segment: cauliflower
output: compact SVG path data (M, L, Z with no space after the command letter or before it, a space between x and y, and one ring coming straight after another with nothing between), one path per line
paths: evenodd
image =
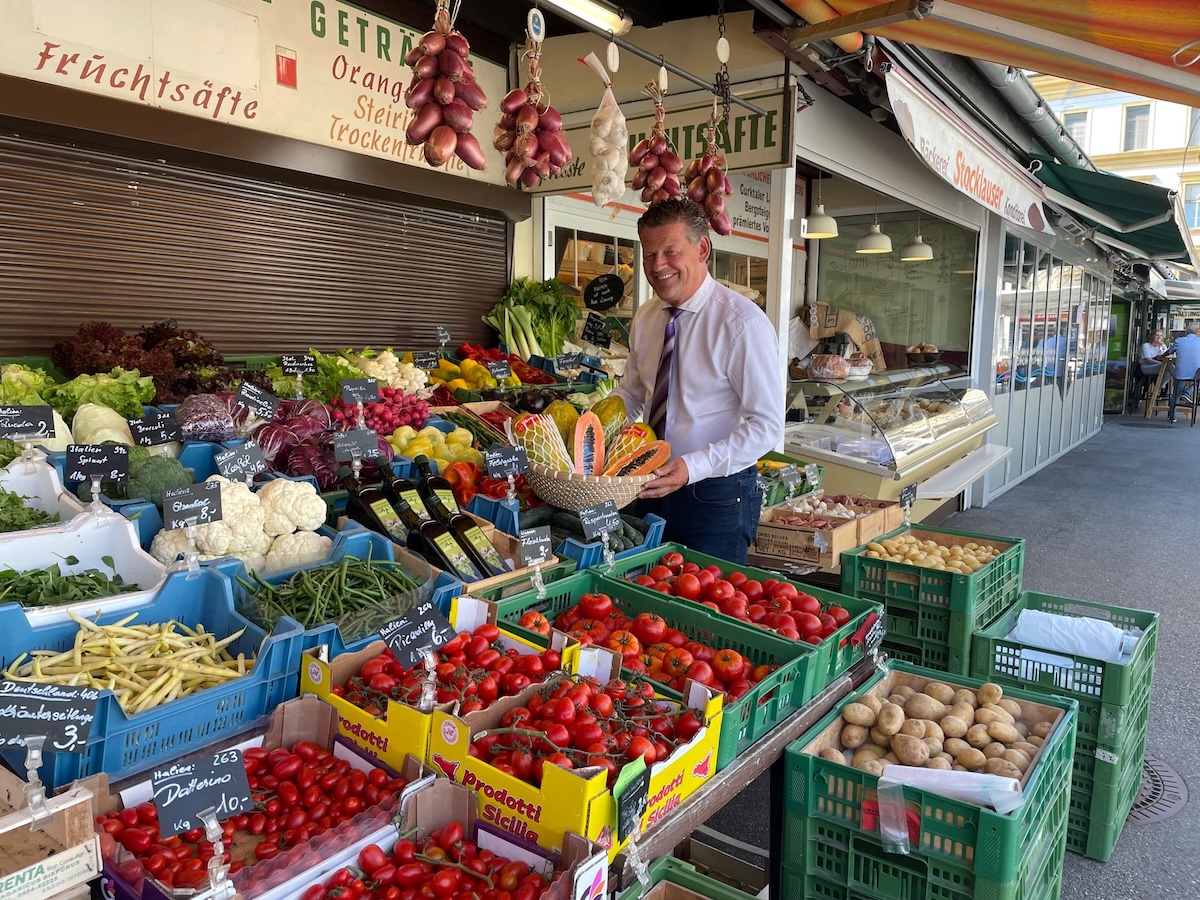
M150 550L150 555L165 565L171 565L187 554L189 547L186 529L162 530L153 539ZM252 547L235 553L212 553L198 552L198 557L202 562L229 557L240 559L250 572L262 570L265 564L266 554L273 540L263 532ZM199 526L198 529L208 526Z
M352 357L352 362L367 376L375 379L388 386L413 394L427 385L428 377L425 371L408 362L401 362L390 348L371 358L365 354Z
M256 495L264 514L263 530L270 536L284 536L296 531L312 532L324 525L328 512L326 504L310 483L281 479L271 480L261 487Z
M274 539L266 556L263 571L272 572L322 562L327 558L332 546L332 539L309 531L299 531L293 534L283 534Z
M217 555L231 555L241 557L243 553L255 556L265 555L270 540L264 531L265 514L257 496L242 482L232 482L220 475L214 475L206 480L220 482L222 520L196 527L196 544L201 553Z

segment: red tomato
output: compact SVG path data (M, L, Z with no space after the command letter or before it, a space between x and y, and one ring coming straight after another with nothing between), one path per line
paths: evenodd
M746 695L753 687L750 681L743 679L739 679L730 684L726 689L730 701L735 701L740 699Z
M647 574L657 581L670 579L674 574L671 569L664 565L655 565L648 570Z
M725 576L725 580L732 584L736 589L740 589L748 579L746 573L738 571L734 571Z
M767 610L761 605L757 603L753 603L747 606L747 619L751 622L756 624L762 622L767 614Z
M762 583L756 580L746 580L740 585L740 589L745 595L749 603L753 604L760 600L763 595L763 587Z
M608 595L601 593L586 593L580 599L578 605L581 612L584 617L595 620L602 619L610 614L613 610L613 601Z
M551 625L544 615L535 611L530 611L521 616L519 620L520 625L542 635L549 635L551 631Z
M647 574L639 575L634 579L634 583L640 586L647 587L653 586L657 580Z
M669 678L685 675L688 669L694 662L693 654L684 648L675 648L666 654L663 659L662 668Z
M715 683L714 675L712 666L708 662L700 661L696 661L687 669L687 677L701 684L711 686Z
M680 569L681 574L695 574L699 572L701 568L698 564L691 562L685 562Z
M682 554L676 551L672 551L663 555L660 563L668 567L674 573L678 574L686 562Z
M800 633L793 627L780 627L775 629L776 633L783 637L792 640L800 640Z
M811 595L806 593L799 593L792 601L792 612L798 612L819 615L821 609L819 600Z
M645 763L652 766L656 759L656 754L655 745L647 738L642 736L638 736L631 739L628 747L626 753L629 759L633 760L640 756L644 758Z
M706 594L707 592L717 580L717 575L706 569L702 569L695 573L702 589L702 594Z
M738 653L729 648L717 652L711 665L713 674L723 683L729 684L742 678L746 668L746 660Z
M806 638L812 635L819 635L823 627L821 621L817 616L810 613L795 613L792 617L796 624L796 629L802 636Z
M722 580L714 582L712 586L705 592L705 599L718 604L718 605L732 598L735 592L735 588L727 581Z
M658 581L651 587L655 591L669 595L673 595L673 587L671 583L666 581Z
M682 574L675 579L674 588L674 595L689 600L697 600L701 594L702 588L701 582L697 576L693 574Z
M666 643L676 648L683 647L688 640L687 636L678 630L673 628L668 628L665 633L662 640Z
M630 629L640 642L647 645L658 643L664 639L667 629L667 624L662 617L653 613L640 613L634 619Z
M700 661L710 662L715 655L715 651L712 647L696 641L690 641L685 644L684 648L692 655L695 660Z
M735 596L719 604L720 611L725 614L744 621L748 618L746 599Z
M851 614L843 606L835 605L829 608L827 612L834 620L839 628L849 622L851 618Z

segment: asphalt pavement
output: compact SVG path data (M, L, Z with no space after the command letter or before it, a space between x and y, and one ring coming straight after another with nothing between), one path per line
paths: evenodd
M1192 623L1200 596L1200 491L1190 480L1200 474L1200 427L1190 428L1185 419L1168 428L1128 427L1145 421L1140 416L1111 419L1095 437L1015 487L987 507L958 513L945 526L977 533L1024 537L1026 541L1024 589L1156 611L1161 615L1147 750L1181 775L1192 797L1174 817L1153 824L1127 824L1110 862L1101 863L1067 852L1061 900L1198 900L1200 894L1200 781L1194 774L1200 770L1200 634ZM769 787L765 776L752 783L706 825L745 846L722 847L750 860L756 856L749 848L766 848L769 842Z

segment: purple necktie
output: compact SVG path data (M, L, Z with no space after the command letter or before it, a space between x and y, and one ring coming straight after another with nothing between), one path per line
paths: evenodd
M670 381L670 377L676 334L676 321L683 311L679 308L671 307L667 309L668 316L653 397L651 401L647 423L654 432L657 439L664 439Z

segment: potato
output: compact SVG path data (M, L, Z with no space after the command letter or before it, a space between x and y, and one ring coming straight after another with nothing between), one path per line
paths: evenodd
M969 724L974 723L975 717L976 707L965 704L957 703L951 708L947 714L956 716Z
M940 757L933 757L928 760L925 767L932 769L947 770L951 770L952 766L952 763Z
M994 722L1002 722L1009 724L1004 717L1008 714L1001 715L994 709L990 709L986 707L981 707L974 712L974 724L990 725Z
M1049 721L1043 721L1034 724L1030 730L1031 735L1039 737L1043 739L1049 735L1053 729L1053 723Z
M1032 744L1039 748L1043 746L1045 738L1037 735L1031 735L1026 738L1027 742Z
M1003 753L1002 757L1015 765L1023 774L1029 767L1031 763L1031 757L1022 751L1010 748Z
M851 724L844 727L840 735L840 741L843 746L849 749L858 749L867 741L869 734L868 729L863 726Z
M944 749L941 753L937 754L936 758L940 759L948 763L953 764L954 758L951 754L946 752Z
M923 720L925 732L923 737L930 738L935 738L939 740L944 740L945 736L940 726L936 721L930 720Z
M987 774L1013 778L1019 780L1022 776L1021 770L1011 762L1005 759L997 757L992 759L987 760L984 769Z
M903 709L908 699L903 695L895 693L888 697L886 702Z
M1000 722L994 722L988 726L988 734L995 740L1006 744L1010 744L1018 742L1021 736L1017 730L1011 725Z
M924 720L910 718L905 721L901 727L899 734L907 735L921 739L925 738L926 728Z
M992 742L992 738L988 731L988 726L980 724L972 725L968 730L965 739L971 746L981 750L988 744Z
M943 742L941 739L933 737L927 737L923 739L929 749L930 757L934 757L943 750Z
M903 685L896 688L894 692L906 698L911 698L917 691L909 685Z
M943 743L943 751L955 758L965 751L971 748L967 742L956 737L950 737Z
M870 740L879 747L886 748L890 746L890 740L892 735L883 733L876 727L872 727L869 732Z
M897 765L901 764L899 759L894 752L889 752L882 758L881 762L888 764Z
M951 715L941 719L939 725L945 737L950 738L960 738L966 735L970 724L959 717Z
M1010 698L1001 698L996 704L1008 711L1014 718L1014 720L1019 720L1023 714L1023 710L1020 703Z
M979 704L975 692L967 689L960 689L954 693L951 702L954 705L965 704L975 709Z
M900 730L905 720L905 711L894 704L885 704L880 710L875 725L876 730L883 734L894 735Z
M862 768L861 763L869 759L881 759L884 753L883 749L873 744L867 744L853 755L851 762L852 767L858 769Z
M868 728L876 724L876 713L871 708L859 703L851 703L842 709L842 717L851 725L862 726Z
M976 748L970 748L960 753L956 758L956 762L971 772L983 769L987 761L982 751Z
M882 774L883 770L883 763L877 759L871 759L865 761L857 767L861 770L870 774L878 776Z
M965 767L957 763L952 765L952 770L957 771L969 771Z
M862 705L869 707L873 712L877 714L883 702L878 697L871 695L865 695L862 697L858 698L856 702Z
M929 748L922 739L906 734L900 733L893 736L891 745L892 750L902 764L910 766L924 766L930 757Z
M998 720L1014 726L1017 720L1006 710L997 704L988 704L981 708L988 711L990 711Z
M1029 736L1030 732L1029 726L1018 720L1014 726L1023 739Z
M976 693L980 705L993 704L997 703L1003 696L1003 690L1001 686L994 683L988 683L982 684Z
M1002 743L994 741L981 748L988 759L1003 757L1002 756L1007 747Z
M948 713L946 706L941 702L924 693L917 693L911 696L904 708L905 714L911 718L939 720Z
M844 765L846 762L845 758L842 752L832 748L825 748L819 752L820 758L830 761L839 763Z
M948 705L953 703L956 695L955 689L941 682L929 682L924 686L923 693L937 700L943 704Z
M1021 741L1010 745L1010 749L1019 751L1025 754L1031 759L1038 753L1038 747L1025 741Z

